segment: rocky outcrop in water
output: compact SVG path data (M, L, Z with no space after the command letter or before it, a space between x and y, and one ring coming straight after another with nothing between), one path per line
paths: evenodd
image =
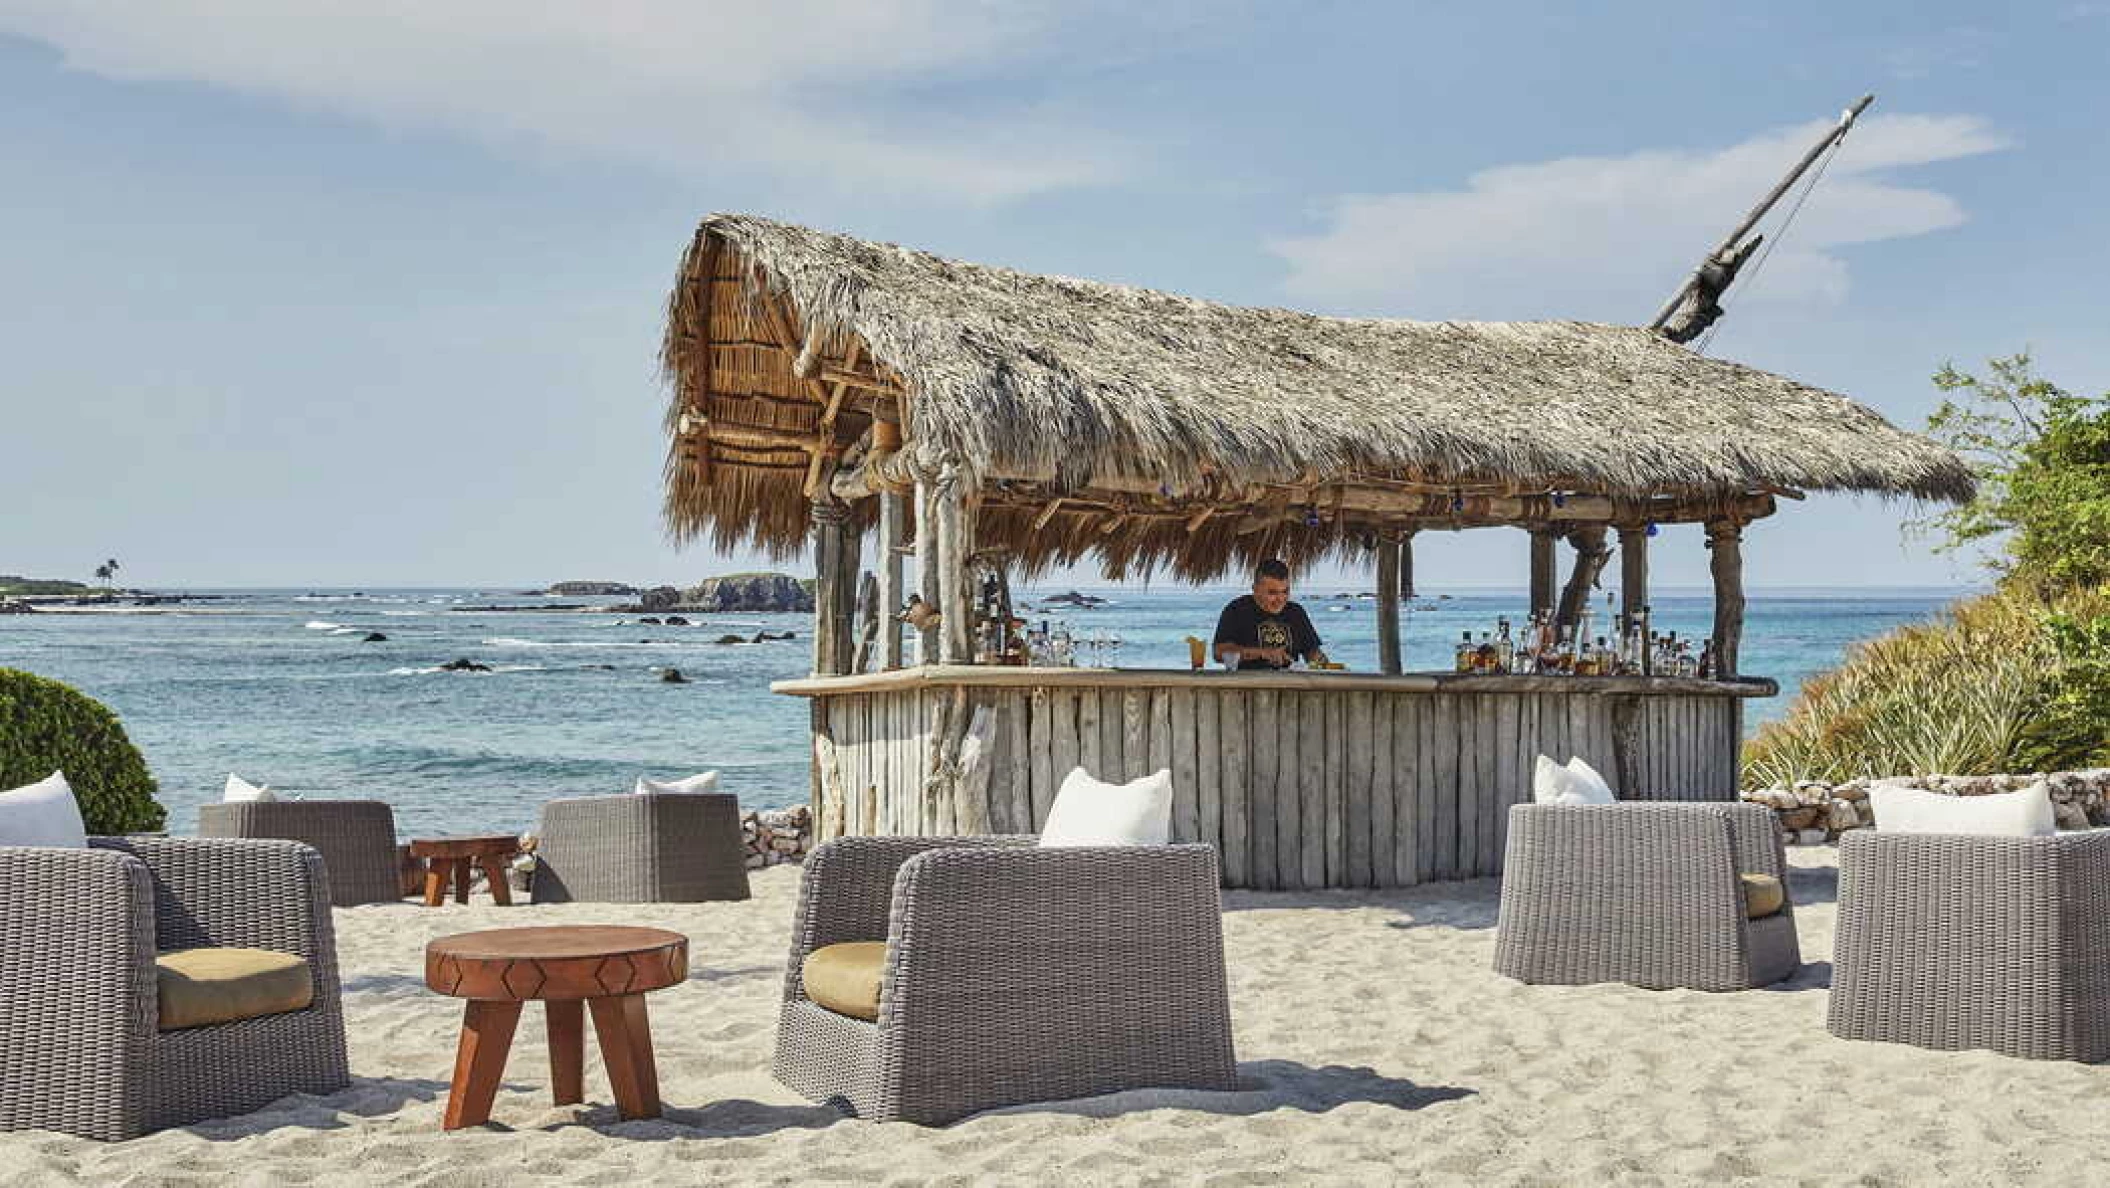
M598 581L566 581L553 584L542 593L550 596L571 597L628 596L640 594L638 588L622 583Z
M710 579L684 592L681 605L683 609L711 613L735 612L752 613L810 613L814 607L813 595L808 584L782 572L732 575Z
M640 595L639 609L646 611L662 611L681 605L682 599L681 591L671 586L657 586L643 591Z

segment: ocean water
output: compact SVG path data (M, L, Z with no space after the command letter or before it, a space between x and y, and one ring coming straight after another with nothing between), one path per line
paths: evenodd
M0 616L0 663L68 682L103 701L119 715L159 782L172 832L194 832L197 804L216 800L230 771L295 797L378 798L393 803L402 835L527 829L543 799L627 791L637 776L679 777L714 768L748 808L803 802L808 790L808 703L768 692L769 682L807 673L812 649L808 615L692 615L692 627L646 626L620 614L466 609L570 601L470 589L193 591L221 597L137 614ZM1952 590L1752 592L1747 612L1743 670L1780 681L1782 696L1747 703L1747 727L1782 713L1802 679L1837 664L1850 644L1929 615L1964 593ZM1121 639L1098 653L1120 667L1186 667L1185 635L1207 636L1233 589L1087 588L1111 601L1095 611L1049 608L1030 617L1066 621L1074 635ZM1496 615L1523 618L1522 592L1428 590L1404 617L1408 669L1446 669L1460 631L1492 629ZM1362 672L1377 667L1373 602L1332 588L1298 591L1333 657ZM1703 591L1664 590L1652 599L1657 628L1702 637L1710 630L1711 604ZM796 632L795 640L718 645L721 635ZM490 673L442 672L437 666L461 656L492 666ZM658 670L677 666L690 683L664 684Z

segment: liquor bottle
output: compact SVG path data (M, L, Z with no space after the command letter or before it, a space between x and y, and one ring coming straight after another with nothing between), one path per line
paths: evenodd
M1603 676L1612 675L1612 654L1603 635L1595 638L1591 669L1593 675Z
M1486 674L1495 672L1497 654L1495 646L1489 633L1482 631L1479 645L1475 651L1473 672Z
M1472 633L1467 630L1462 633L1461 642L1457 645L1455 653L1455 671L1460 674L1466 674L1474 671L1476 652L1472 642Z
M1498 633L1495 645L1495 665L1493 671L1506 674L1513 670L1515 658L1515 646L1511 634L1510 620L1505 616L1498 618Z
M1572 629L1563 626L1558 632L1554 661L1554 671L1563 674L1573 674L1576 659L1574 639Z
M1653 653L1654 637L1651 626L1651 607L1645 603L1641 608L1640 621L1638 627L1640 672L1645 676L1654 673L1654 658Z
M1716 661L1713 639L1704 639L1697 664L1697 676L1702 679L1714 680Z

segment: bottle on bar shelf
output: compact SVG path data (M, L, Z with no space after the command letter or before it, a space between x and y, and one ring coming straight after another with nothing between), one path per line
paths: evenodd
M1476 665L1476 650L1473 645L1471 631L1467 630L1462 633L1462 638L1455 651L1455 672L1462 674L1474 672Z
M1509 673L1514 670L1515 646L1511 634L1511 626L1508 617L1498 617L1498 632L1495 644L1495 663L1492 671L1499 673Z
M1703 641L1697 664L1696 675L1702 679L1714 679L1717 660L1715 654L1713 640L1709 638Z

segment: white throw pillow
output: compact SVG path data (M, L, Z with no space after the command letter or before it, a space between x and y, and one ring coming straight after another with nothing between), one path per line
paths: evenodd
M1567 769L1581 784L1590 798L1586 803L1614 805L1618 798L1602 775L1579 756L1573 756L1567 765Z
M1536 758L1533 776L1534 803L1556 805L1607 805L1616 803L1616 798L1601 777L1589 765L1578 758L1565 765L1559 764L1542 754Z
M1081 767L1073 769L1063 780L1039 837L1041 847L1164 845L1168 843L1173 784L1169 768L1124 784L1111 784L1095 779Z
M635 794L676 794L715 793L718 789L719 774L715 769L676 781L658 781L642 777L637 780L633 790Z
M22 846L86 848L87 840L84 824L73 794L62 773L55 773L36 783L0 793L0 846Z
M1953 796L1898 784L1878 783L1868 789L1879 833L1924 833L1996 836L2050 836L2056 832L2056 822L2047 787L2041 783L2013 792L1975 796Z
M231 772L226 779L223 791L223 803L275 802L279 799L268 786L251 784Z

